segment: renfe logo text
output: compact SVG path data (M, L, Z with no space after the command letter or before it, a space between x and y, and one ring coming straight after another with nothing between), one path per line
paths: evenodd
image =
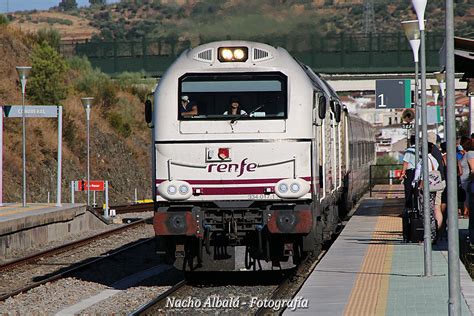
M247 165L246 160L247 162L248 158L244 158L240 163L241 164L235 163L231 163L209 164L207 168L208 172L217 172L222 173L226 172L230 173L234 172L238 173L237 177L239 177L245 172L255 172L255 171L258 166L256 163L248 163Z

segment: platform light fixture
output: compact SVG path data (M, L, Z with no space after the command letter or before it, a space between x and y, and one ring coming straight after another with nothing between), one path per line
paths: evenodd
M25 102L26 86L28 78L30 72L32 67L26 66L17 66L16 69L21 83L22 93L22 162L23 174L22 178L23 185L22 206L26 208L26 127L25 106Z
M423 179L428 179L429 175L428 165L428 150L427 117L426 92L426 59L425 36L425 22L424 18L427 0L412 0L412 4L415 10L417 15L420 33L420 47L421 81L421 114L422 136L422 153ZM432 276L432 256L431 233L431 222L429 196L429 185L428 181L423 181L423 200L424 222L424 276L428 277Z
M92 105L94 98L92 97L83 97L85 98L81 98L81 101L86 113L87 127L87 205L90 206L90 114Z
M420 38L420 31L419 24L418 20L402 21L401 23L412 50L415 67L415 89L414 98L415 120L415 151L419 153L420 151L420 137L419 139L420 131L419 121L420 116L419 101L419 81L418 77L419 69L419 52L421 39ZM418 165L419 155L415 155L415 165Z

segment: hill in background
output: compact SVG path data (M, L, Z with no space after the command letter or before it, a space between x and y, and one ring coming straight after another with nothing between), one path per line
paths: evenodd
M143 109L143 100L137 94L133 75L125 75L113 81L97 70L92 70L86 60L75 57L67 61L66 79L58 84L66 87L67 96L59 102L63 107L63 135L62 164L63 168L62 185L63 202L70 202L70 181L87 178L86 116L79 98L87 96L96 96L91 114L90 145L90 161L91 179L110 180L110 200L112 204L123 203L134 198L134 188L138 188L138 195L140 199L151 197L151 184L150 131L144 122ZM48 192L51 192L51 200L55 201L57 166L57 119L28 118L27 121L26 154L28 202L47 202ZM15 67L21 65L32 65L32 57L38 46L33 35L23 33L12 27L0 25L0 54L3 58L0 67L0 104L21 104L21 89ZM20 202L22 195L22 127L21 118L5 118L4 125L3 197L5 202ZM77 193L75 202L86 202L86 195ZM26 104L32 104L30 92L26 96ZM32 86L31 78L27 84L27 89ZM104 201L101 194L97 201Z
M70 11L66 13L74 17L60 16L63 22L50 20L50 25L59 26L69 20L76 25L76 19L89 21L90 27L87 32L97 39L113 40L139 39L144 36L153 37L165 37L170 36L193 40L200 37L221 39L226 37L246 39L263 36L286 35L308 33L317 35L336 34L341 32L352 33L362 33L364 29L364 9L362 0L262 0L256 1L236 0L123 0L119 3ZM400 32L400 21L416 18L410 2L405 0L375 0L374 5L376 31L382 33ZM471 0L458 0L455 4L455 32L457 36L471 36L474 29L474 7ZM444 10L445 2L441 0L433 0L428 2L426 13L428 31L444 31ZM45 18L35 16L42 13L14 14L15 25L34 25L36 20Z

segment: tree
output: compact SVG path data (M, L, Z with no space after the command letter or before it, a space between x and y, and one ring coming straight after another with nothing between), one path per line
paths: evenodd
M35 46L31 59L32 63L32 68L30 78L27 85L28 91L28 96L30 97L31 101L37 104L58 104L67 97L67 87L65 83L65 77L67 69L67 65L61 55L45 41L40 44Z
M106 0L89 0L89 2L91 6L96 5L104 5L106 4Z
M42 28L40 29L39 29L36 35L36 40L38 44L40 44L45 41L50 45L48 46L50 46L58 51L60 50L60 44L61 38L60 33L56 29L50 28Z
M77 4L76 0L61 0L61 1L59 4L59 9L63 11L67 11L75 9L77 9Z
M0 25L7 25L9 22L9 20L7 16L3 14L0 14Z

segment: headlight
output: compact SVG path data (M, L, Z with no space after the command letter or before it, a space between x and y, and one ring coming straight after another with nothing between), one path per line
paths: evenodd
M280 198L289 199L293 199L302 197L310 192L310 183L304 179L298 178L289 178L280 180L274 187L275 192Z
M292 183L290 187L290 191L294 193L297 193L300 189L300 185L297 183Z
M233 54L235 59L238 60L242 60L245 56L245 54L243 50L241 49L236 49Z
M172 195L174 195L177 191L176 186L172 185L170 185L167 190L168 193Z
M229 49L224 49L221 51L221 55L223 59L231 61L233 57L233 54L231 50Z
M288 187L285 183L281 183L278 187L278 190L282 193L286 193L288 191Z
M188 186L184 185L181 185L179 188L179 192L184 195L186 195L189 191L189 190Z
M238 47L219 47L218 50L218 60L221 62L243 62L247 61L249 48L244 46L240 46Z
M158 190L157 194L167 200L185 200L191 198L193 194L192 186L188 182L179 180L166 180L158 185Z

